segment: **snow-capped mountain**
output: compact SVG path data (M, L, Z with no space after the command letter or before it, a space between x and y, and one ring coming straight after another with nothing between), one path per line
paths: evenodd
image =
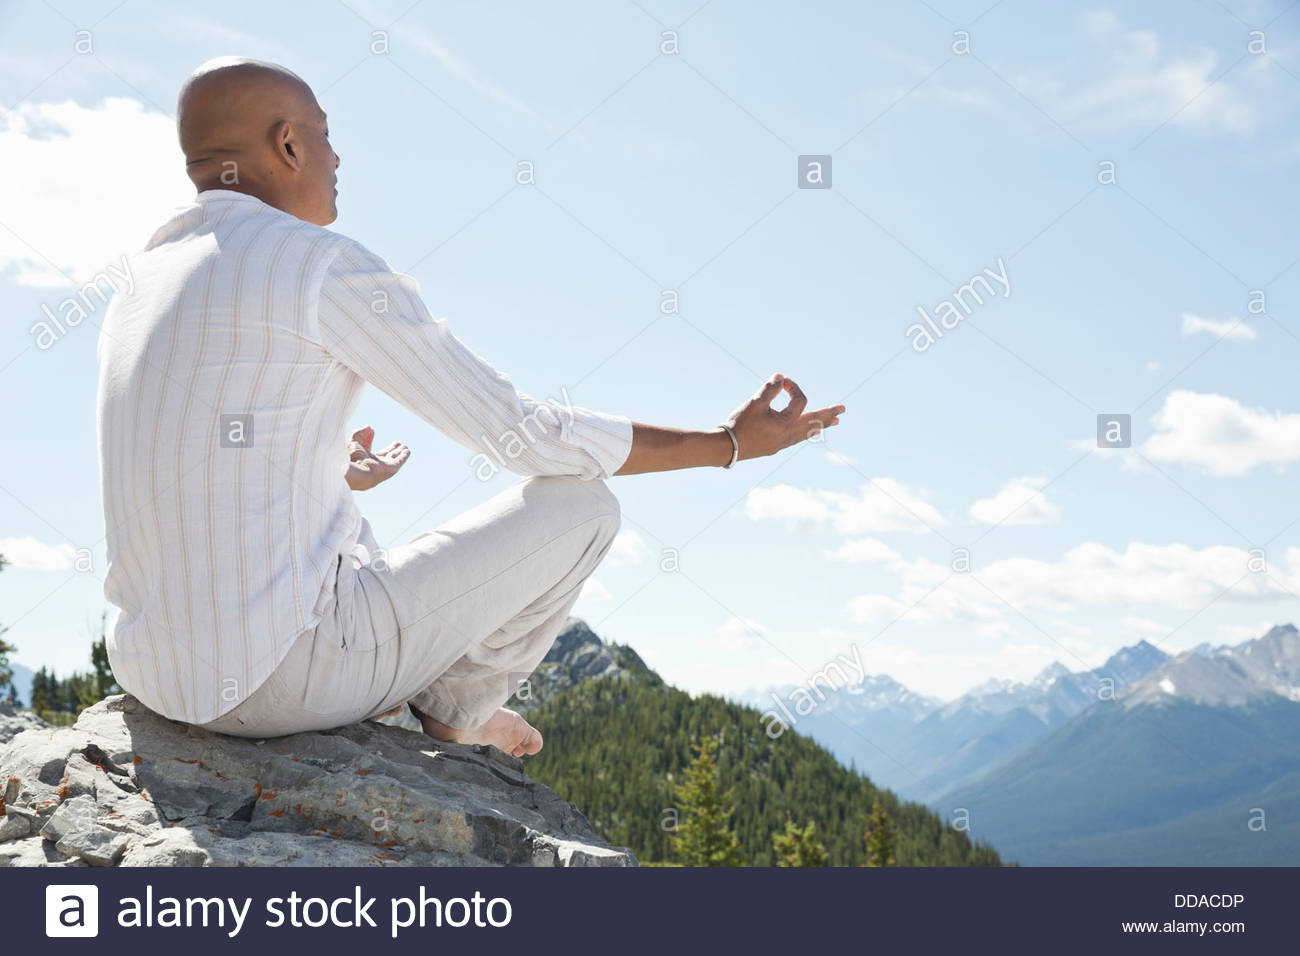
M1283 625L1252 641L1228 647L1203 646L1172 657L1120 690L1113 701L1100 702L1037 738L983 774L942 795L941 806L977 807L975 833L994 842L1008 857L1033 865L1293 865L1300 853L1300 634L1292 625ZM1245 826L1248 812L1267 817L1267 829Z
M911 690L888 675L865 675L860 682L843 685L833 692L823 683L809 690L819 702L817 709L822 714L834 714L852 723L863 715L887 711L916 721L931 711L943 705L941 699L924 695ZM790 701L798 685L787 684L782 686L759 690L755 689L747 690L736 698L737 702L764 710L774 707L773 695L783 701Z
M1029 681L1024 683L1003 679L993 679L977 686L937 711L944 720L965 713L979 713L997 716L1020 710L1029 713L1046 727L1054 726L1145 675L1164 662L1168 655L1145 640L1119 650L1097 669L1073 672L1056 660Z
M873 675L826 695L809 714L798 716L794 729L811 736L832 751L841 761L871 775L876 782L912 799L929 799L984 772L1024 746L1162 664L1167 656L1147 641L1117 651L1099 668L1074 673L1059 662L1051 663L1027 683L994 677L948 703L913 691L886 675ZM765 711L790 698L794 684L746 693L739 701Z
M1208 654L1197 648L1174 657L1116 696L1128 707L1179 699L1195 703L1234 707L1242 706L1253 700L1278 695L1293 701L1300 701L1300 633L1292 624L1276 626L1260 638L1236 646L1213 648Z

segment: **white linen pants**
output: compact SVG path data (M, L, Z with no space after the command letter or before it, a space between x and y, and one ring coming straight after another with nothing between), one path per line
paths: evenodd
M244 737L266 737L343 726L407 703L451 728L474 729L488 720L546 655L587 579L608 552L621 523L620 503L604 481L573 476L526 477L440 528L386 551L380 549L364 517L358 546L351 555L340 555L334 594L318 627L301 634L271 677L232 709L203 728Z

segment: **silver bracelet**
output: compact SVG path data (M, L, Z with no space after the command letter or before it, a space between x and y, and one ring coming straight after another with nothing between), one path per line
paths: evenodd
M728 469L732 467L739 459L739 446L737 438L733 430L730 425L724 423L720 426L727 430L733 444L733 455L731 461L722 467Z

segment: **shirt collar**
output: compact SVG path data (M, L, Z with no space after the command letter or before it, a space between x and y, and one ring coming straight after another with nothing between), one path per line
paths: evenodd
M265 204L262 200L255 196L238 191L226 189L207 189L197 193L196 197L196 201L201 201L211 199L233 199L249 201Z

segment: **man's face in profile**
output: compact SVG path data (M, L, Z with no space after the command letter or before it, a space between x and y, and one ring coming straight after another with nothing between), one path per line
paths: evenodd
M303 178L301 194L305 214L300 217L317 225L326 226L337 220L337 169L341 161L330 143L327 117L317 104L315 110L316 115L301 132L306 155L300 158L303 167L298 175Z

